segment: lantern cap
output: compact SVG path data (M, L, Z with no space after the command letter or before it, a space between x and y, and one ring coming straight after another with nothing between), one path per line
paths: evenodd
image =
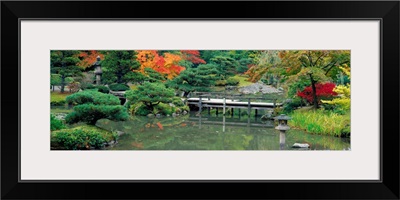
M274 118L276 120L291 120L291 117L284 115L286 114L282 114Z

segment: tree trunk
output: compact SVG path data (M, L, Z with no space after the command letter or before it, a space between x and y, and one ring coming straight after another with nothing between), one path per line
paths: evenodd
M120 69L118 72L117 70L117 83L121 84L122 83L122 79L123 75L121 69L121 66L119 66L119 70Z
M62 75L61 78L61 93L64 93L65 81L65 75Z
M121 84L122 82L122 76L118 74L117 79L117 83Z
M145 103L146 106L148 110L152 113L153 113L154 109L154 107L152 103L148 104Z
M186 97L189 95L189 92L185 91L184 92L183 96Z
M316 93L316 85L315 87L316 82L312 77L312 76L313 75L309 74L311 82L313 94L313 105L316 110L318 107L318 101Z

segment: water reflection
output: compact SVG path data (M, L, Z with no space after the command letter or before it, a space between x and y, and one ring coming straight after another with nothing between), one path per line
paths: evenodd
M144 117L136 117L131 120L123 122L115 122L104 119L98 121L97 126L109 130L118 130L126 133L119 138L119 144L109 149L116 150L300 150L290 147L295 143L310 143L312 150L345 150L350 148L350 141L339 138L307 134L298 130L289 130L286 134L282 134L273 128L274 126L273 121L263 122L259 119L236 119L229 117L222 116L216 117L203 117L191 115L187 115L174 118L169 118L151 119Z

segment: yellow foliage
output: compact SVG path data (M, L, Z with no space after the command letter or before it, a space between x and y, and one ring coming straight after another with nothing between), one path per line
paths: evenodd
M339 107L344 110L349 110L350 108L351 103L350 96L351 92L350 91L350 86L348 83L346 86L342 85L336 86L333 91L337 93L338 93L339 98L336 98L330 101L324 100L322 100L322 103L330 104L331 105L335 105Z
M336 98L330 101L321 100L323 101L321 102L332 105L336 105L340 107L341 109L345 110L349 110L350 108L351 102L349 98Z
M350 98L351 93L350 90L350 86L349 84L345 85L347 86L341 85L336 86L333 90L334 92L338 93L338 95L342 98Z
M348 77L349 75L349 80L350 78L350 73L351 75L350 71L350 67L349 67L345 64L344 63L343 67L339 67Z

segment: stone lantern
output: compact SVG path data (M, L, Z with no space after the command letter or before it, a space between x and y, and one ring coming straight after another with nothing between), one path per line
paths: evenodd
M286 134L286 131L290 129L290 128L287 123L291 118L283 114L282 114L278 116L273 119L278 120L278 126L277 126L274 128L280 131L280 150L284 150Z
M94 64L95 71L94 72L94 73L96 77L96 85L100 85L101 83L101 79L102 71L100 63L100 56L97 56L96 60L97 60Z

